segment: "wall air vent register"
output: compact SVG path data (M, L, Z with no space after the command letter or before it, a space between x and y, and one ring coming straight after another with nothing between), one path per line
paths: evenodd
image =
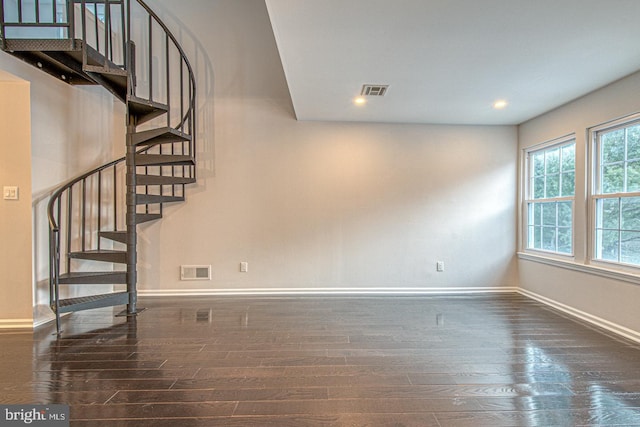
M181 265L180 268L180 280L211 280L211 265Z

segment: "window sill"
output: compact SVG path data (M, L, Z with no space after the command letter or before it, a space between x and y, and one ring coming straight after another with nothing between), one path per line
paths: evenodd
M566 260L535 254L523 252L518 252L517 254L519 259L530 261L575 271L591 274L610 279L628 282L635 284L640 284L640 275L632 272L616 270L593 265L587 265L578 263L572 260Z

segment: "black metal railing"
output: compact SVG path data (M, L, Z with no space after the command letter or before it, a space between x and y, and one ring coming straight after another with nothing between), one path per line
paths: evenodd
M126 69L128 65L126 61L127 40L125 0L97 0L93 1L79 0L74 0L70 18L74 24L70 27L71 38L81 37L82 41L95 49L107 60ZM79 14L81 34L77 34L76 23L72 20Z
M144 88L140 88L140 84L136 84L134 95L145 98L150 101L163 103L171 107L171 112L166 116L167 125L193 137L195 136L196 118L195 92L196 84L194 72L184 50L176 38L169 29L155 13L141 0L136 0L135 4L146 17L140 18L140 10L130 8L130 16L137 17L140 24L144 19L147 32L131 39L138 46L145 46L145 49L137 49L136 63L145 64L143 68L146 72L142 75L138 71L137 83L144 82ZM184 147L184 153L195 157L195 137L191 142ZM174 57L179 59L171 61Z
M55 0L45 3L40 0L34 0L27 2L20 0L2 0L0 10L0 32L4 39L9 38L49 39L54 38L73 38L72 20L73 12L73 4L67 1Z
M104 66L113 63L126 68L126 44L127 40L125 0L95 0L91 1L81 0L54 0L46 2L42 0L2 0L0 11L1 32L4 39L33 39L80 40L101 54L105 60Z
M50 305L56 309L59 299L59 279L62 273L72 272L71 253L81 251L101 249L100 231L118 231L124 228L122 221L125 206L124 195L119 193L118 189L123 187L124 173L124 157L90 171L72 180L53 193L48 205L48 210L50 253L49 271L50 275Z

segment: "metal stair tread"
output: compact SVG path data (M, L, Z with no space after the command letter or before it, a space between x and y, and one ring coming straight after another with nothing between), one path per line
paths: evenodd
M156 220L162 218L162 214L136 214L136 224L139 224L147 222Z
M168 203L173 202L180 202L185 200L185 198L181 196L169 196L146 194L136 194L136 204L142 205L144 204Z
M23 38L7 38L4 40L5 44L5 50L9 52L30 51L82 51L82 40L66 38L58 39Z
M158 128L134 133L132 136L133 143L137 146L146 145L153 145L167 143L182 142L191 141L191 136L179 130L169 127Z
M188 184L196 182L196 179L191 177L167 176L158 175L140 174L136 174L136 185L171 185Z
M169 109L167 105L160 103L144 99L129 94L126 101L129 113L136 117L138 125L146 122L167 113Z
M135 156L136 166L149 166L172 165L195 165L194 159L190 156L186 155L175 155L153 154L144 154L140 153Z
M125 231L100 231L99 236L103 238L126 244L127 240L127 232Z
M126 284L126 271L94 271L92 272L75 272L60 274L59 277L59 284L81 284L85 285L98 284Z
M127 304L129 299L129 292L113 292L115 293L93 295L81 297L62 299L58 301L58 312L62 313L78 311L89 309L113 306Z
M127 77L128 74L126 70L116 66L114 67L98 65L85 65L85 71L102 74L108 75L116 77Z
M93 250L74 252L70 252L69 255L70 258L79 259L99 261L105 262L120 263L126 263L126 251L114 250Z

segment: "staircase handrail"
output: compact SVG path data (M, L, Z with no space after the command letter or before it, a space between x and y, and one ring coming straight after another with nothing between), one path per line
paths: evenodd
M47 210L48 219L50 231L56 232L59 231L59 226L55 218L54 210L56 202L60 199L64 192L68 190L80 182L96 174L125 161L125 157L123 157L93 169L81 175L70 180L52 194L48 203Z
M56 203L66 191L82 181L105 170L115 166L125 161L127 157L123 157L97 167L83 174L68 181L54 192L51 196L47 206L47 213L50 231L56 232L59 231L59 225L56 220L54 211ZM135 153L140 154L150 150L154 146L150 146L139 150Z
M164 31L166 35L170 38L174 46L178 51L180 53L181 59L185 64L188 70L189 77L191 84L190 104L189 108L176 128L180 128L191 118L194 131L192 133L193 143L195 146L195 139L196 119L195 115L196 85L195 74L184 50L172 32L151 8L142 0L136 0L154 20ZM195 152L193 154L195 158Z

